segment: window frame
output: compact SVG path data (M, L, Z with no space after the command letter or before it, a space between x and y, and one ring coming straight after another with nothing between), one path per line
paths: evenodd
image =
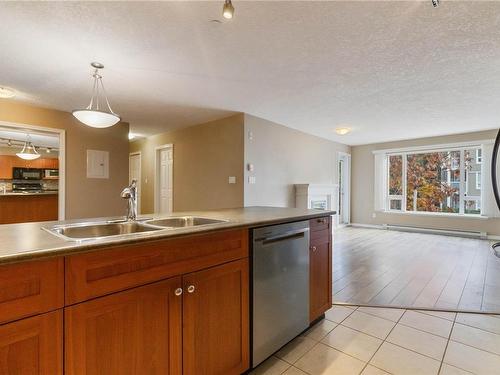
M475 153L476 157L475 162L480 165L480 170L476 172L476 186L477 184L477 176L479 172L482 176L483 171L482 154L482 144L471 144L446 147L437 147L417 148L413 150L397 150L384 152L386 158L384 168L385 168L386 184L384 194L385 206L385 212L412 214L431 214L449 216L463 216L480 217L483 213L483 207L482 202L484 195L482 187L480 189L480 195L472 197L467 196L467 185L465 179L465 167L464 158L466 150L475 149ZM437 152L460 152L460 159L459 168L460 172L459 185L459 212L433 212L427 211L407 210L407 156L410 155L430 153L435 153ZM402 156L402 195L389 195L390 177L389 171L390 165L390 156ZM479 214L471 214L465 213L465 202L471 200L479 201ZM392 200L401 200L401 210L390 209L390 204ZM481 162L477 162L478 150L481 150ZM453 170L450 165L450 171Z

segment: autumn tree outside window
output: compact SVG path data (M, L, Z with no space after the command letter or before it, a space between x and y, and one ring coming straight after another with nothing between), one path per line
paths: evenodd
M387 173L386 210L390 211L411 212L421 212L481 215L481 169L482 157L481 146L441 150L434 150L396 153L387 155Z

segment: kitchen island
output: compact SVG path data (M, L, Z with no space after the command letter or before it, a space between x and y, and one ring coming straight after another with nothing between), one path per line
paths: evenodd
M310 222L310 321L318 319L331 305L331 211L261 207L180 213L173 216L194 216L220 219L226 221L213 224L163 230L85 241L67 241L41 229L61 222L0 225L0 350L10 354L0 358L0 367L10 373L28 373L22 370L39 368L40 374L241 374L250 368L250 266L249 229L257 227L301 221Z
M20 223L29 222L50 221L57 220L58 216L58 191L47 191L45 192L12 192L0 193L0 224Z

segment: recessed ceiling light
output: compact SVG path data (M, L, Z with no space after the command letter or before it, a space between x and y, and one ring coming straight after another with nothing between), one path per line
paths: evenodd
M16 95L16 91L8 87L2 86L0 86L0 98L11 98L15 96Z
M339 127L335 129L335 132L340 135L345 135L351 132L351 128L349 127Z

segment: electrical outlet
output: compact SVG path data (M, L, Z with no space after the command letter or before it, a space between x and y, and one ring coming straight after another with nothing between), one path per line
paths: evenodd
M255 184L256 182L256 177L254 176L249 176L248 179L249 184Z

